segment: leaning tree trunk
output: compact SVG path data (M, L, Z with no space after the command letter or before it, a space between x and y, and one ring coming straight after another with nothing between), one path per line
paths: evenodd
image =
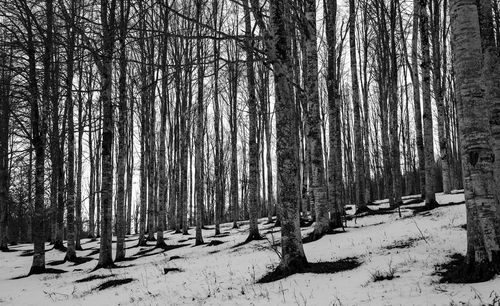
M422 59L421 67L422 71L422 87L423 109L423 122L424 144L425 166L425 205L428 207L432 207L438 204L435 199L435 190L434 165L433 132L430 83L430 70L431 66L429 46L429 25L427 7L427 0L420 0L420 33L421 37Z
M299 188L298 147L296 135L298 131L295 101L290 77L292 69L290 52L291 48L290 39L291 39L289 22L290 8L287 2L276 0L270 1L271 25L274 38L271 45L270 56L273 65L276 93L275 109L276 113L277 141L277 174L279 183L278 194L278 201L281 205L281 235L282 255L280 265L280 269L287 271L300 269L307 265L307 261L303 248L300 228L298 202Z
M310 147L311 154L310 159L311 180L310 185L315 204L316 221L314 228L314 236L319 237L323 235L330 229L329 222L329 213L327 195L327 184L325 174L321 136L321 129L320 106L318 86L318 60L316 26L316 0L308 0L305 2L306 28L305 27L306 66L305 93L307 101L307 122L309 127L307 136ZM364 203L364 196L362 200Z
M452 39L454 59L454 64L457 80L457 90L459 97L460 142L462 151L462 165L467 215L467 255L466 259L469 269L466 273L477 272L481 273L484 268L491 269L492 264L498 271L500 264L499 219L498 221L499 203L495 197L494 166L495 157L491 143L491 134L489 122L490 105L484 95L481 73L482 61L481 40L478 15L477 0L451 0L450 5L450 14L452 29Z

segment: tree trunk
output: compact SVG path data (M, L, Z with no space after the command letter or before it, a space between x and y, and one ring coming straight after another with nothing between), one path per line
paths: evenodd
M214 51L214 53L214 95L213 99L214 109L214 123L215 145L214 171L215 177L215 191L216 195L215 206L215 235L220 234L221 208L224 196L222 192L223 175L223 171L222 167L223 163L222 154L222 147L220 127L221 119L219 101L219 84L218 80L219 76L219 51L220 47L217 39L213 39ZM218 23L218 0L213 0L213 27L217 30L219 26ZM213 36L217 37L216 30Z
M498 270L500 266L500 250L498 213L499 209L498 201L495 197L494 166L494 153L490 142L491 134L488 120L490 111L490 105L484 97L482 86L481 69L482 64L481 41L477 4L476 0L451 0L450 4L452 35L454 62L457 80L457 91L460 96L459 103L460 135L462 154L462 165L467 213L467 263L473 272L480 272L484 264L489 268L494 267Z
M127 150L126 145L127 129L126 131L127 119L127 66L126 43L128 11L128 3L124 3L124 1L120 1L119 42L119 77L118 92L119 100L118 145L117 168L116 217L116 250L115 261L120 261L124 259L126 254L125 243L126 226L125 205L125 182L126 160Z
M327 195L327 185L325 174L321 137L321 129L320 106L318 86L318 61L316 23L316 0L306 0L305 5L306 24L305 31L305 42L306 54L305 58L306 66L305 93L307 101L307 122L309 127L307 136L310 147L311 156L310 165L311 169L310 183L312 194L315 204L315 208L316 220L313 233L315 237L319 237L323 235L330 229L329 222L329 213ZM364 196L361 201L364 202Z
M167 196L166 192L167 188L166 165L166 131L168 112L167 112L169 100L168 80L166 76L168 76L169 72L167 64L167 54L168 32L168 7L162 10L163 29L164 33L162 44L161 46L163 51L161 67L162 65L162 73L161 90L162 94L161 99L160 121L159 150L159 185L158 194L159 216L157 227L157 238L156 247L165 248L166 244L164 240L164 233L166 222L166 201ZM168 1L165 2L168 6Z
M498 52L498 47L495 43L492 10L492 4L490 1L480 0L478 5L479 11L483 61L483 68L482 75L485 88L485 96L490 106L491 111L490 118L490 125L493 137L492 146L496 157L500 157L500 60ZM500 158L495 158L494 163L494 175L497 193L497 199L500 200Z
M278 195L278 201L281 205L281 234L282 255L280 265L280 269L287 271L292 270L299 270L308 264L304 252L300 230L299 211L297 206L299 193L298 178L298 147L296 135L298 131L296 109L294 102L292 86L289 78L292 68L290 54L291 47L290 42L291 37L290 33L291 27L288 19L291 14L289 4L284 1L272 0L270 4L271 26L274 37L270 54L270 59L273 65L274 75L276 86L276 99L275 103L277 135L277 170L279 182Z
M76 189L75 212L76 225L75 234L75 249L79 251L83 250L81 246L82 218L82 183L83 161L83 141L84 123L85 119L84 117L83 110L84 104L82 94L83 84L82 86L83 76L83 65L82 60L78 60L78 71L79 75L78 88L78 143L76 178Z
M146 229L146 221L148 174L147 176L148 168L147 137L148 116L147 107L147 72L146 68L145 31L146 33L145 11L143 5L139 2L140 13L139 28L139 42L141 55L140 60L140 69L141 73L140 82L140 94L141 116L141 131L140 154L140 210L139 233L138 246L146 246L147 243L145 235Z
M451 192L450 171L448 152L448 146L447 148L448 141L445 129L445 115L444 94L441 77L441 60L440 21L441 16L440 12L440 0L432 0L433 6L433 22L431 34L432 39L433 83L434 95L438 113L437 119L438 123L438 129L439 145L442 171L443 191L446 195Z
M246 241L261 239L258 227L258 202L259 192L257 184L259 172L258 168L259 158L259 151L257 141L257 104L255 92L255 79L253 49L253 42L249 39L245 39L247 79L248 100L249 120L249 133L248 137L249 155L249 206L250 222L249 235ZM243 0L243 4L245 9L245 31L247 35L252 36L251 28L250 11L248 4L248 0Z
M420 33L421 37L422 59L421 70L422 68L422 87L423 109L423 122L425 165L425 189L426 191L425 204L428 208L437 205L435 198L435 187L434 166L435 162L434 158L433 139L433 130L431 101L430 82L430 70L431 66L429 46L429 40L428 36L429 32L429 25L427 7L427 0L420 0Z
M1 47L0 52L0 251L8 251L7 227L9 202L9 177L8 173L9 161L8 143L9 137L9 112L10 108L9 104L10 88L10 74L8 70L7 55Z
M400 161L400 155L398 125L398 67L396 45L396 39L395 35L396 29L396 21L397 17L396 10L397 5L399 5L397 0L393 0L391 3L390 24L391 22L391 35L390 39L391 43L391 65L390 63L391 70L390 74L391 78L390 85L391 90L390 97L390 111L389 115L390 119L391 151L392 163L393 191L394 201L389 202L395 206L398 206L402 204L401 170Z
M358 68L356 54L356 38L355 34L356 18L356 9L354 0L349 0L349 31L350 53L351 81L354 118L354 134L355 142L354 147L356 175L355 177L356 199L356 204L359 210L363 210L367 208L364 194L365 190L364 185L365 178L363 161L364 155L363 153L362 134L360 122L360 107L359 88L357 70Z
M232 214L233 228L238 228L239 211L238 210L239 204L238 189L238 148L237 150L238 142L238 119L237 108L238 96L237 98L238 90L238 63L236 59L232 62L228 63L228 75L230 110L231 157L231 183L230 187L231 193L231 200ZM230 54L229 49L227 54ZM236 50L233 52L237 54Z
M327 0L325 3L325 8L327 53L328 62L327 65L327 89L329 116L329 142L330 154L328 162L328 177L329 197L331 204L331 212L330 216L332 228L337 228L342 226L342 183L343 179L342 168L342 150L341 127L341 119L340 115L341 101L339 96L339 92L336 65L336 47L337 42L336 35L336 26L337 4L337 0Z
M202 56L203 56L203 42L198 38L197 45L198 84L197 103L197 117L195 147L195 168L196 212L196 232L195 245L199 245L204 244L202 233L203 219L202 213L204 202L204 140L205 130L204 126L205 122L205 111L203 91L204 91L204 68ZM202 21L202 16L203 4L202 0L197 0L196 5L196 19L200 24ZM218 104L217 97L215 97L216 110L214 111L218 112ZM216 224L216 235L220 233L217 222ZM202 34L198 23L197 28L198 35ZM215 210L215 217L218 221L218 213L217 208ZM215 120L218 121L218 114L215 112ZM216 133L218 133L218 122L216 122ZM216 185L217 183L220 189L220 182L216 178ZM216 206L219 199L219 194L217 194L216 201ZM215 164L217 170L217 158L216 157ZM214 6L217 6L217 1L215 1ZM218 139L218 135L216 135L216 139ZM216 141L216 145L218 145L217 140Z
M101 153L102 157L102 166L101 209L102 214L101 235L98 268L109 268L114 267L112 256L112 210L113 182L112 146L113 134L113 115L112 92L112 72L113 52L115 36L115 18L116 0L112 0L109 4L107 0L101 1L101 20L103 27L102 51L100 72L101 76L101 99L103 106L103 122L102 149Z
M51 80L50 76L52 53L52 39L53 35L52 31L53 21L53 4L51 0L46 0L47 30L45 40L45 50L43 58L44 72L42 95L42 106L39 108L38 102L39 94L37 82L36 57L36 52L31 17L27 17L26 25L25 26L27 31L26 35L28 41L27 48L29 68L29 83L30 111L32 134L32 142L35 153L35 192L34 215L32 223L32 229L34 245L34 252L32 265L29 274L39 274L45 272L45 243L44 226L45 166L45 151L47 124L46 125L47 111L50 99L49 87ZM31 11L26 7L26 15L31 16Z
M422 199L425 199L426 192L425 191L425 179L426 175L425 166L425 161L424 146L422 132L422 118L420 101L420 87L418 63L418 34L420 10L420 0L413 0L413 14L412 37L411 66L412 72L413 94L414 115L417 151L418 157L418 162L419 182L420 192Z
M66 217L67 225L67 250L65 260L75 262L77 258L75 247L75 180L74 176L75 170L75 164L74 115L74 104L72 86L73 86L74 66L74 50L76 35L70 24L68 24L67 29L68 40L67 53L66 91L66 108L68 125L67 138L68 151L67 184L67 213ZM75 2L72 2L71 7L71 16L76 16ZM69 23L73 23L73 21L69 21Z
M90 168L89 191L89 229L88 238L95 239L95 202L95 174L96 166L94 154L94 144L92 138L94 124L92 122L92 111L92 94L93 93L89 92L89 97L87 103L88 124L89 128L88 133L88 142L89 152ZM88 84L91 85L90 78L93 73L89 73L89 80Z

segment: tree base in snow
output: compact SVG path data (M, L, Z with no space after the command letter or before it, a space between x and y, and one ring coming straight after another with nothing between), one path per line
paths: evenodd
M76 263L78 260L78 256L77 258L76 253L70 254L67 253L64 259L66 261Z
M452 254L450 262L436 266L437 271L436 274L441 276L440 283L471 283L484 282L493 279L496 274L500 273L500 261L496 264L484 261L486 262L472 264L467 262L466 258L460 254Z
M265 238L263 237L257 232L251 232L247 238L244 243L246 243L256 240L262 240Z
M439 205L437 201L435 200L433 200L425 203L425 207L428 209L432 209L438 207Z
M157 242L155 246L155 248L167 249L168 247L164 240L157 240Z
M28 274L29 275L44 274L46 270L47 269L43 266L44 267L38 266L32 266Z
M91 271L95 271L98 270L102 268L104 269L108 269L117 268L117 266L112 262L109 263L99 264Z
M64 252L68 251L67 250L67 249L64 245L62 241L56 241L54 244L54 249Z
M147 238L146 240L144 236L141 240L141 237L138 241L137 247L138 246L147 246Z

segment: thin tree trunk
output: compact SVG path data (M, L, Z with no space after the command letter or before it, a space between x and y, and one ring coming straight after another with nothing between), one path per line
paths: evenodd
M433 22L431 34L432 39L433 83L434 95L436 102L438 114L437 118L438 124L438 129L439 145L442 171L443 191L446 195L451 192L450 169L447 144L448 142L445 129L445 116L444 93L442 86L441 73L441 50L440 31L441 27L440 22L441 15L440 6L440 0L432 0L433 6Z
M68 125L68 129L67 133L68 137L67 141L68 149L68 166L67 171L68 175L67 192L67 213L66 217L67 223L67 251L65 260L73 262L76 261L77 257L75 249L75 180L74 176L75 170L75 163L74 118L74 104L72 86L73 86L74 66L74 60L75 34L74 29L72 29L70 24L74 22L71 20L67 26L68 43L67 50L67 61L66 84L66 108ZM76 16L75 2L72 2L71 7L71 16Z
M204 92L204 66L202 61L203 51L203 42L198 38L196 47L197 51L198 81L197 106L197 117L195 147L195 167L196 211L196 234L195 245L199 245L204 244L202 233L203 219L202 211L204 203L204 196L205 192L204 187L204 149L205 119ZM196 19L200 24L202 21L203 0L197 0L196 5ZM217 203L220 195L217 193L216 202L215 217L218 221ZM218 133L218 114L215 112L216 122L216 133ZM215 97L216 110L214 111L218 112L218 104L217 97ZM220 233L217 222L216 224L216 235ZM198 35L202 34L198 23L197 28ZM216 176L216 185L217 183L220 189L220 182L218 182ZM214 7L217 7L217 1L214 1ZM215 163L217 168L218 161L216 157ZM218 139L218 135L216 135L216 139ZM218 94L216 89L215 94ZM220 192L219 188L217 191Z
M119 41L119 78L118 91L119 100L118 145L117 168L116 216L116 235L117 239L115 261L120 261L124 259L126 254L125 243L126 226L125 205L125 182L126 160L127 149L126 145L127 129L126 131L127 118L127 68L126 41L129 5L128 2L120 1Z
M9 162L8 142L9 138L9 119L10 103L9 99L10 93L10 74L8 70L7 57L7 53L0 46L0 74L0 251L8 251L8 245L7 228L9 204L9 176L8 172Z
M238 228L239 211L238 210L239 204L238 189L238 148L237 150L238 142L238 120L237 107L238 101L237 97L238 91L238 62L236 61L228 63L228 77L230 101L230 114L231 152L231 184L230 188L231 192L231 200L232 214L233 228ZM228 47L228 54L230 53Z
M349 0L349 30L350 52L351 81L354 119L354 136L355 142L354 147L356 175L355 177L356 193L356 205L358 206L358 210L363 210L367 208L367 203L365 203L365 198L364 194L365 190L364 185L365 178L363 160L364 155L363 153L362 134L360 122L360 107L359 88L357 70L358 69L356 53L356 39L355 35L356 13L355 0Z
M398 206L402 204L401 170L400 161L400 155L398 125L398 68L395 33L396 31L396 21L397 17L396 10L397 5L399 5L397 0L393 0L390 5L391 5L390 11L391 35L390 39L391 43L391 65L390 63L391 70L390 74L391 78L390 85L391 90L390 97L390 111L389 115L390 119L391 151L392 162L393 190L394 201L389 202L395 206Z
M418 165L420 193L423 200L425 198L425 173L425 162L424 145L422 133L422 118L420 101L420 87L418 63L418 34L420 10L420 0L413 0L413 10L412 41L411 62L412 72L413 94L414 115L416 139L418 158Z
M249 235L246 241L261 239L258 227L258 202L259 192L257 184L259 172L258 168L259 158L259 151L257 141L257 104L255 92L255 79L253 49L253 42L249 39L245 39L246 59L247 79L248 99L249 121L249 133L248 137L249 155L249 206L250 222ZM245 9L245 31L249 36L252 35L251 30L250 10L248 4L248 0L243 0L243 4Z
M427 7L427 0L420 0L420 30L422 54L422 62L421 66L422 70L422 86L423 108L423 122L425 165L425 186L426 192L425 203L427 207L432 207L436 205L435 194L434 160L433 137L432 109L431 107L430 78L430 70L431 66L429 46L429 40L428 36L429 32L429 25Z
M167 196L166 192L167 188L166 165L166 130L168 113L167 112L169 100L168 81L167 77L169 73L167 62L168 25L168 8L162 10L163 29L164 33L162 44L163 53L161 67L162 65L162 73L161 90L162 94L161 99L160 121L159 150L159 188L158 192L159 218L157 226L157 238L156 247L162 248L166 248L166 244L164 240L164 233L166 222L166 200ZM168 1L166 1L166 5L168 5Z
M77 156L76 189L75 212L76 225L75 236L75 249L79 251L83 250L81 246L82 220L82 189L83 155L83 142L84 122L85 120L83 112L83 108L84 104L82 94L83 69L83 65L82 60L78 60L78 71L79 75L78 88L78 147Z
M336 24L337 4L337 0L325 0L325 6L327 53L328 60L327 69L327 89L329 116L329 140L330 154L328 162L328 178L331 207L331 212L330 216L332 228L339 228L342 224L342 183L343 179L342 168L342 150L341 127L341 119L340 115L341 101L339 93L336 65L336 47L337 42L336 35Z
M140 72L141 70L140 85L141 125L140 160L140 212L139 233L138 246L145 246L147 243L145 235L146 229L147 190L148 171L147 134L148 119L147 102L147 82L146 75L147 77L146 64L145 35L146 29L144 8L141 1L139 4L140 12L139 29L139 42L141 55L140 60Z

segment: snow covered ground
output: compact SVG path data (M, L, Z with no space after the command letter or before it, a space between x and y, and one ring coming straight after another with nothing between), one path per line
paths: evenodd
M500 277L484 283L466 284L440 284L435 273L435 265L449 261L448 256L456 252L466 254L465 205L445 206L413 216L412 210L407 207L402 208L402 219L395 213L367 216L348 223L347 232L330 235L304 245L309 262L334 261L349 257L358 257L362 264L355 269L333 274L297 274L268 284L256 284L256 281L278 264L279 257L270 245L279 241L279 229L266 225L264 218L260 225L261 233L265 233L268 240L257 241L241 246L235 246L246 239L247 223L236 230L230 229L231 224L224 224L221 229L224 237L213 237L214 230L204 230L205 243L216 240L224 243L214 246L194 246L194 228L188 237L166 232L167 244L179 247L166 251L149 247L136 247L137 236L127 237L127 256L132 256L131 260L118 263L118 269L91 271L97 264L99 243L82 240L84 251L77 252L79 257L92 257L91 261L78 265L56 262L64 259L64 253L54 250L46 252L47 267L68 271L61 274L46 274L13 279L28 274L32 259L29 252L33 245L12 246L13 253L0 253L0 305L39 305L50 304L73 305L278 305L482 305L500 301ZM463 193L444 196L438 194L437 199L440 204L463 201ZM128 283L101 290L97 287L108 281L128 279ZM394 272L394 279L373 282L373 274ZM387 206L385 202L378 202L371 208ZM303 228L303 236L312 231L312 227ZM164 269L174 269L166 273Z

